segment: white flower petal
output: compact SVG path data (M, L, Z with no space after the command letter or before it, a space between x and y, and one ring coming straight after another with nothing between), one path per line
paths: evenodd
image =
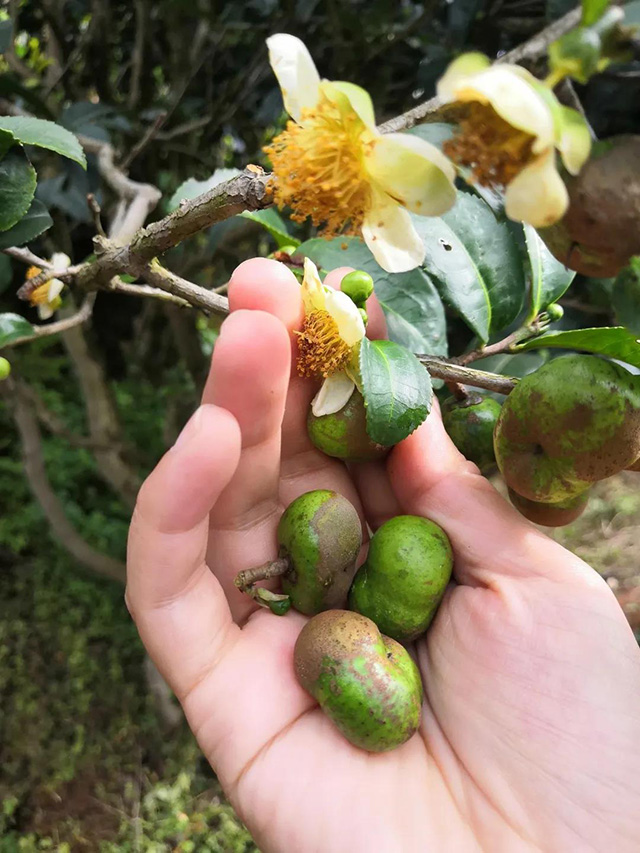
M555 162L555 152L553 147L524 168L508 185L505 195L505 212L510 219L527 223L537 228L549 226L563 217L568 205L568 191L557 170Z
M52 302L55 298L59 296L63 289L65 285L60 279L54 278L49 281L48 286L47 301Z
M553 144L555 133L552 111L528 79L528 72L505 65L493 66L469 79L461 81L455 88L455 99L462 101L477 101L490 104L499 115L512 126L532 135L536 138L533 148L534 153L540 153Z
M341 81L322 82L322 90L327 96L331 98L333 92L337 91L346 96L352 108L369 128L375 128L375 117L373 105L371 98L368 92L362 88L352 83Z
M325 286L325 309L331 316L336 323L341 338L348 346L352 347L363 339L365 332L365 325L359 310L348 295L340 291Z
M40 303L37 307L39 318L42 320L50 319L53 316L54 312L49 303Z
M319 391L314 398L311 406L313 414L317 417L334 413L340 411L348 402L355 388L353 381L349 378L345 372L341 371L332 375L325 379Z
M306 314L318 311L325 310L325 288L322 283L315 263L309 258L305 256L304 263L304 272L302 286L302 292L304 308Z
M57 252L52 255L50 259L50 263L54 270L58 272L67 269L71 265L71 261L70 257L66 254L62 252Z
M370 175L387 194L413 212L425 216L439 215L451 208L455 201L456 195L454 184L455 168L448 158L435 146L417 136L399 133L391 133L377 137L365 151L365 165Z
M573 175L577 175L588 158L591 150L592 140L589 128L583 116L576 110L561 106L561 125L559 129L559 140L557 144L564 164L568 172Z
M300 121L302 110L313 108L317 103L319 96L320 77L308 50L302 41L296 37L285 33L277 33L266 40L269 52L269 60L281 89L285 108L294 121Z
M404 272L413 269L422 263L425 253L423 242L417 233L407 211L385 193L372 185L372 205L365 218L362 228L363 238L379 265L387 272Z
M456 91L460 83L488 68L491 64L489 58L480 52L469 52L461 55L450 64L442 77L437 83L436 90L439 97L446 101L456 100Z

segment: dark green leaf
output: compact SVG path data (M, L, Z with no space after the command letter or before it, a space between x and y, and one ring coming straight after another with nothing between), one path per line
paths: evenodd
M18 149L8 153L0 162L0 232L11 228L25 215L28 210L34 195L36 186L36 175L35 171L22 150Z
M0 160L4 157L7 152L14 144L16 142L12 134L8 131L0 130Z
M599 19L609 6L610 0L582 0L582 24L585 26L590 26L599 20Z
M0 294L4 292L9 286L11 284L13 271L10 258L6 255L0 253Z
M16 339L34 332L34 328L26 319L19 315L12 313L0 314L0 349Z
M21 246L33 240L49 228L53 223L46 207L37 199L33 199L27 213L13 228L0 233L0 250L14 246Z
M370 341L365 338L362 342L360 354L360 368L362 379L362 391L366 408L367 431L372 440L386 446L394 445L408 436L425 420L431 408L432 388L429 374L412 353L392 341Z
M300 241L295 237L289 233L285 222L275 208L266 208L268 209L257 211L246 211L240 214L240 216L260 224L275 240L279 249L288 245L296 247L300 245Z
M517 349L522 351L543 348L557 348L588 352L606 356L640 368L640 344L634 334L624 327L598 327L546 334L520 345Z
M0 21L0 54L6 53L12 44L13 23L9 18L4 20Z
M532 319L550 304L557 301L565 292L575 277L575 272L570 270L558 261L550 252L536 231L532 226L525 224L523 228L531 275L530 309L528 319Z
M32 145L51 150L76 162L86 169L86 160L84 152L77 137L65 128L53 122L33 117L13 116L1 116L0 121L0 128L11 132L18 141L24 144Z
M343 266L350 266L367 272L372 276L376 295L385 313L390 338L413 351L441 355L447 355L446 319L441 299L430 277L420 268L406 273L392 274L381 269L364 243L356 236L327 240L320 238L309 240L299 247L296 254L308 257L322 269L328 271Z
M636 335L640 335L640 256L632 259L629 267L622 271L615 280L612 293L612 299L617 321Z
M472 195L460 192L453 208L441 217L412 217L415 226L425 243L426 252L424 267L434 279L444 300L455 308L482 342L509 325L517 316L522 306L525 290L525 284L522 263L516 242L506 222L499 220L482 200Z

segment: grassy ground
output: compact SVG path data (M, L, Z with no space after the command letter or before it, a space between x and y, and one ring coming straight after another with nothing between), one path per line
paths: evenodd
M218 785L185 727L167 733L145 684L143 652L123 603L120 587L80 575L70 569L64 556L53 547L49 558L18 565L8 560L0 573L0 693L3 697L0 793L0 853L29 853L42 850L153 853L200 851L218 853L246 853L257 850L221 794ZM626 474L597 485L587 512L571 526L555 532L555 537L593 565L619 594L640 587L637 547L640 542L640 474Z

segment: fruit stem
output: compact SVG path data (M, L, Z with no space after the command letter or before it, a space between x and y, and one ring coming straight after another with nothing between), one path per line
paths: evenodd
M433 378L442 379L446 382L451 381L495 392L500 394L507 395L513 390L518 380L514 378L470 368L438 357L425 354L416 354L417 358Z
M280 576L286 573L290 568L290 563L288 558L282 557L273 561L269 561L259 566L244 570L238 573L234 582L239 589L244 592L249 592L256 582Z
M467 391L463 385L456 381L450 380L444 382L451 393L452 393L456 400L463 403L467 401L469 395Z

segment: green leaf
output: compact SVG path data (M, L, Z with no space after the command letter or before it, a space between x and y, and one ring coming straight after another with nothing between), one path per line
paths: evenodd
M431 408L432 388L429 374L412 353L392 341L382 340L370 341L364 337L360 352L360 369L362 380L362 391L366 408L367 433L373 441L386 446L394 445L408 436L425 420Z
M12 313L4 313L0 315L0 348L7 345L12 341L25 335L32 334L34 330L33 326L22 316Z
M15 140L12 134L8 131L0 130L0 161L7 152L14 144Z
M21 149L8 153L0 163L0 231L5 231L11 228L25 215L28 210L34 195L36 186L36 172Z
M528 317L529 322L550 304L557 301L565 293L575 276L575 272L567 268L552 255L534 228L528 224L524 224L524 234L531 275L530 309Z
M276 209L272 208L258 211L245 211L238 215L261 225L275 240L279 249L288 245L296 247L300 246L300 240L290 234L284 221Z
M590 26L599 20L609 5L610 0L582 0L582 19L581 23L585 26Z
M551 333L535 338L520 345L517 349L521 351L543 348L555 348L575 350L598 354L612 358L640 368L640 344L635 335L624 327L600 327L594 328L580 329Z
M0 121L0 128L11 132L16 140L24 144L32 145L51 150L78 163L86 169L86 160L84 152L80 143L76 136L66 129L55 123L47 120L32 117L14 116L1 116Z
M191 200L208 191L219 184L224 182L240 174L241 170L233 168L223 168L215 170L207 180L199 181L193 178L189 178L180 185L168 202L168 210L171 211L179 207L181 202L187 200Z
M363 241L356 237L341 237L331 240L318 238L307 241L300 246L295 254L310 257L321 269L328 271L343 266L350 266L369 273L373 277L375 293L385 314L390 339L411 350L438 355L447 355L446 319L441 299L430 277L420 268L406 273L394 274L382 270Z
M634 257L627 268L621 272L614 282L612 294L612 299L616 320L636 335L640 335L640 257Z
M486 342L491 335L505 328L517 317L523 304L525 285L523 266L517 245L507 223L498 219L485 202L473 195L460 192L453 208L441 217L424 217L412 216L413 223L425 244L426 254L423 266L434 279L444 301L457 310L461 316L482 342Z
M34 198L26 215L15 225L10 229L0 233L0 250L14 246L21 246L33 240L49 228L53 223L47 209L39 200Z

